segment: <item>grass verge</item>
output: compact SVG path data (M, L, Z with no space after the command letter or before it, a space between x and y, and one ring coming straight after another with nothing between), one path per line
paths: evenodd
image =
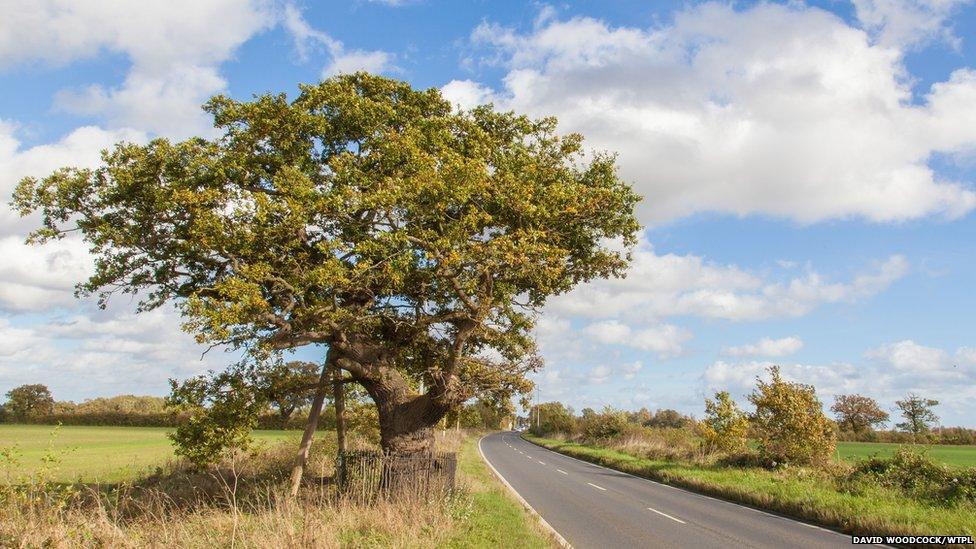
M338 497L331 484L310 483L296 500L287 496L289 466L294 452L294 441L269 444L201 473L172 458L172 451L162 429L67 428L44 440L45 456L34 460L27 440L17 446L23 450L18 460L0 457L5 474L0 474L0 547L229 547L420 547L518 547L539 548L552 546L533 520L492 476L477 450L478 436L450 433L437 439L440 450L458 451L458 490L445 498L360 504ZM322 432L308 470L312 478L328 478L333 473L334 434ZM97 458L121 452L140 465L120 472ZM69 462L68 471L62 470L65 445L79 448L67 455L92 456ZM77 483L77 478L122 478L121 482ZM266 438L290 437L293 433L278 432Z
M447 541L447 547L494 548L498 547L549 548L555 546L537 523L512 497L498 479L494 478L487 465L481 458L477 448L480 436L467 436L459 449L458 462L460 480L470 494L470 507L463 530L458 532Z
M838 529L850 534L893 535L927 535L936 534L976 536L976 510L972 506L938 507L924 504L878 487L854 486L838 486L829 474L811 469L795 468L782 471L770 471L758 468L738 468L718 466L704 466L686 462L666 461L634 456L620 451L524 434L525 439L546 448L580 459L649 479L775 512Z

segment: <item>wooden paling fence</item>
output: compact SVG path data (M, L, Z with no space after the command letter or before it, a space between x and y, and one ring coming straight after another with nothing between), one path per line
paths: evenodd
M413 456L395 456L375 452L353 451L342 453L337 457L335 482L342 497L363 503L375 501L379 497L388 497L428 499L447 496L454 488L457 466L456 453L441 453Z

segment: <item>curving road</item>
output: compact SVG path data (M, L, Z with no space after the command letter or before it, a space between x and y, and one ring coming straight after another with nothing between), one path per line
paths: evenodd
M512 431L487 435L480 443L482 454L499 475L572 546L578 548L684 547L707 548L747 547L764 548L802 547L848 547L852 544L849 536L748 507L712 498L583 462L529 443Z

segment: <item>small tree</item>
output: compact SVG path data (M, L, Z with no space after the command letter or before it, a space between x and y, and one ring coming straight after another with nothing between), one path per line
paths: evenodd
M586 439L597 441L611 439L623 433L627 425L627 416L626 412L620 411L608 406L600 413L585 414L578 422L579 430Z
M576 420L572 411L559 402L549 402L540 404L532 407L529 417L530 425L530 430L533 434L540 435L546 435L556 433L572 434L576 428Z
M938 422L939 418L934 412L932 408L938 405L940 401L923 398L911 393L903 400L896 401L896 404L901 411L901 416L905 418L905 422L897 424L897 428L912 434L916 438L924 436L930 432L932 425Z
M742 451L745 447L747 440L746 438L749 426L748 418L726 391L722 391L715 394L715 401L705 398L705 417L699 424L699 430L703 437L706 445L710 449L730 454Z
M639 411L633 412L628 413L628 421L635 424L644 425L651 421L654 416L646 407L642 407Z
M228 450L245 450L251 443L250 432L256 426L259 415L269 405L252 382L246 370L239 366L223 372L197 376L182 382L170 380L172 391L166 400L167 406L188 417L169 437L175 442L175 453L186 458L201 468L218 461Z
M882 410L876 401L872 398L857 394L837 395L831 409L835 414L840 430L856 433L862 433L874 427L886 423L889 419L889 414Z
M663 409L657 411L649 420L643 423L648 427L667 428L683 428L694 424L694 422L690 417L686 416L675 410L671 409Z
M826 462L836 449L836 435L830 421L824 414L821 403L817 397L813 386L785 381L780 374L779 366L769 368L771 379L768 383L757 377L757 388L748 398L756 408L752 419L755 433L759 441L760 454L766 459L777 463L800 464L816 464Z
M23 421L42 416L52 414L54 407L54 400L48 388L42 384L27 384L12 389L6 393L7 401L4 408L14 421Z

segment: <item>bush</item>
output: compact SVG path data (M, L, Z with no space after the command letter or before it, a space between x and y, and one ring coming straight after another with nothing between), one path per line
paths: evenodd
M529 419L530 421L530 432L538 436L544 436L557 433L570 434L576 432L576 420L571 410L567 408L560 402L548 402L533 407L530 411Z
M739 453L744 449L747 442L746 438L749 427L748 419L726 391L722 391L715 394L715 400L705 399L706 416L698 425L698 430L703 439L703 443L707 451L711 452L718 451L727 454Z
M628 428L627 416L626 412L616 410L608 406L602 413L596 414L586 414L579 421L579 431L583 438L589 441L603 441L615 438L622 434Z
M771 367L771 379L768 383L758 378L757 388L748 398L756 407L752 421L755 435L758 440L760 456L774 464L823 464L828 462L836 449L836 436L832 422L824 415L821 402L816 398L814 386L788 382L781 377L778 367Z
M902 447L891 458L886 458L874 456L858 463L850 475L850 481L855 483L866 481L896 490L909 497L920 500L927 500L950 505L965 501L976 502L976 468L962 469L952 469L929 458L924 451L911 447Z
M669 428L676 429L692 427L696 423L693 419L673 409L663 409L657 411L652 417L643 423L644 426L655 428Z

